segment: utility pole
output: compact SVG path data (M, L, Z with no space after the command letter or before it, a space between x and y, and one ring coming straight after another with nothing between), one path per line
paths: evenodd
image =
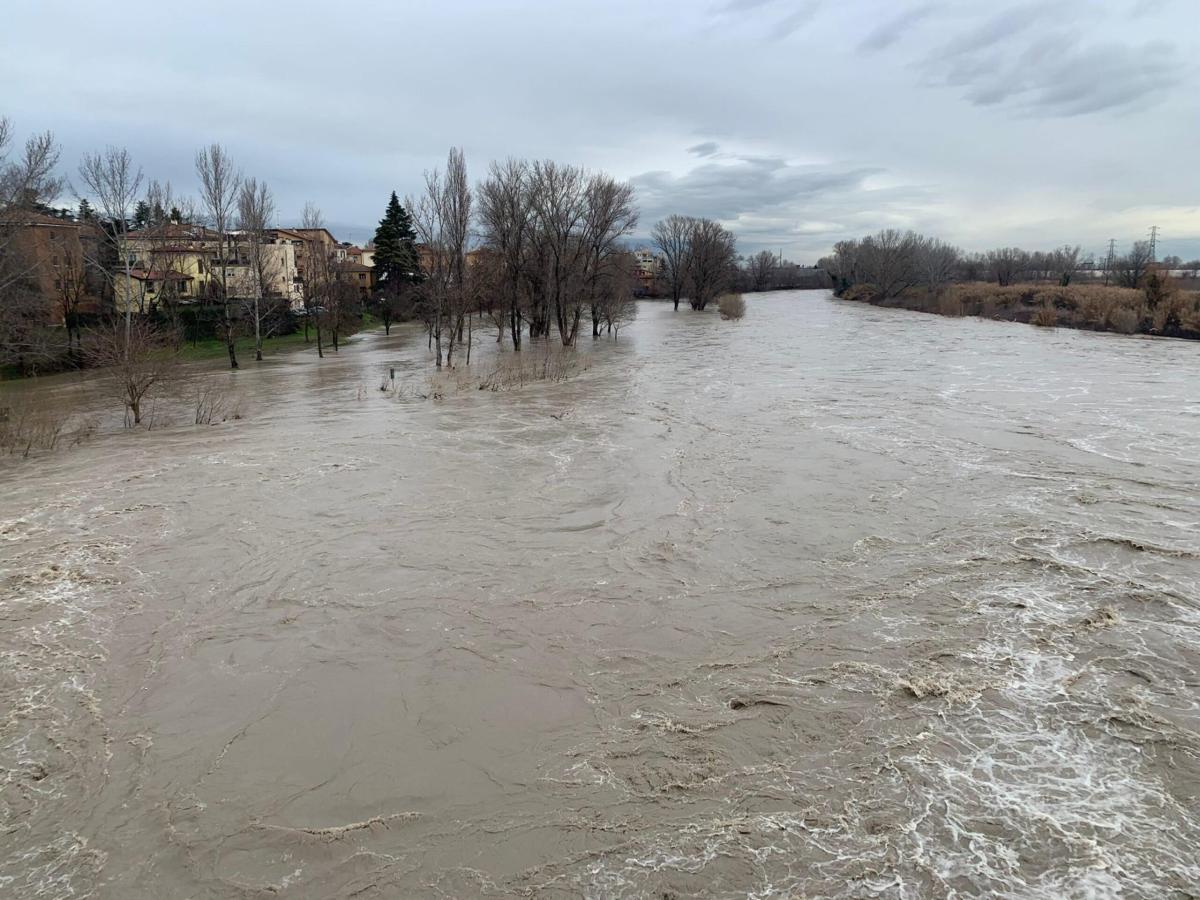
M1105 265L1104 285L1108 286L1110 275L1112 271L1115 259L1115 250L1116 238L1110 239Z
M1150 262L1153 263L1157 262L1156 251L1157 241L1159 228L1157 225L1150 228Z

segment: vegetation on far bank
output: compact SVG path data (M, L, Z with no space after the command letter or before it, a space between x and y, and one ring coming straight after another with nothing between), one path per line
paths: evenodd
M835 294L845 299L950 316L974 316L1036 325L1193 339L1200 339L1200 292L1186 288L1153 260L1153 250L1147 242L1136 242L1126 255L1107 258L1102 269L1104 284L1094 279L1094 263L1082 258L1079 247L1063 247L1047 253L1031 253L1015 248L1001 248L985 254L967 254L937 239L890 230L856 241L839 242L833 255L821 261L835 279Z
M884 298L869 285L859 285L842 292L843 299L869 302L880 306L901 308L950 316L970 316L1026 323L1046 327L1061 327L1126 334L1144 334L1200 340L1200 292L1171 289L1165 296L1151 300L1146 290L1089 284L1058 286L1027 284L1003 286L991 283L973 282L947 286L937 293L925 288L909 288L898 297Z

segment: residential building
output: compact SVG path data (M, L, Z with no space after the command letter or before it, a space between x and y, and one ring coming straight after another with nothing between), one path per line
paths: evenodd
M94 315L101 312L105 292L103 280L97 268L101 235L94 226L33 211L9 210L4 213L4 228L12 231L11 250L22 258L31 285L45 303L45 321L50 325L61 326L76 315Z
M664 262L661 257L646 248L633 251L636 269L635 274L641 293L653 293L656 282L664 269Z
M262 259L262 296L286 298L291 308L298 309L303 306L303 285L297 262L298 241L284 232L273 230L268 232L261 247ZM231 237L233 249L227 275L231 295L239 297L254 297L256 292L255 275L251 262L251 250L244 235L234 233Z
M347 260L336 264L339 277L343 282L354 287L362 299L369 299L374 286L373 277L373 269L358 262Z
M116 267L115 301L118 311L124 311L128 305L136 312L150 312L164 305L196 303L213 295L213 283L219 280L219 266L220 242L218 233L202 226L176 223L164 224L130 232L126 241L131 269L129 283L124 283L123 266L119 261Z

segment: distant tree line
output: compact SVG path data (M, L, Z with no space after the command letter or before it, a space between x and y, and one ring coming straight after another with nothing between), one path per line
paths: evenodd
M1189 269L1177 259L1155 263L1149 242L1135 242L1124 255L1114 255L1099 266L1073 245L1036 253L1009 246L971 255L939 240L910 232L886 230L859 240L841 242L820 263L833 277L837 294L850 299L953 316L967 315L1023 322L1046 327L1064 327L1200 339L1200 293L1184 290L1172 277L1170 272Z
M832 254L821 259L817 265L829 273L838 293L860 285L868 286L882 299L894 298L911 288L923 288L936 292L953 282L992 282L1002 287L1026 282L1070 285L1084 273L1100 272L1103 283L1132 288L1141 287L1154 264L1149 241L1137 241L1125 253L1099 263L1083 254L1080 247L1067 245L1048 251L1029 251L1014 247L1001 247L986 252L968 253L939 239L912 232L887 229L861 239L837 242ZM1196 261L1193 268L1200 271L1200 261ZM1175 268L1186 268L1189 264L1180 264Z

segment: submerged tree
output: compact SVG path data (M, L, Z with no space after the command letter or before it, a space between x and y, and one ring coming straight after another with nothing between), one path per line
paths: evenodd
M691 305L694 310L703 310L732 284L736 265L736 242L732 233L715 221L702 218L694 220L688 235L688 285Z
M528 248L533 239L531 199L528 187L529 170L526 161L511 158L502 163L492 162L488 177L479 187L479 220L485 245L495 254L494 288L499 296L500 327L507 323L515 351L521 349L524 320L524 302L528 277L526 266Z
M678 310L680 300L687 286L690 263L690 236L695 221L689 217L672 215L656 224L651 233L651 238L663 261L663 274L674 309Z
M154 391L164 386L172 376L178 362L176 333L158 327L147 318L137 317L122 325L112 322L88 331L85 354L91 364L102 369L105 378L126 409L126 425L142 425L146 401Z

